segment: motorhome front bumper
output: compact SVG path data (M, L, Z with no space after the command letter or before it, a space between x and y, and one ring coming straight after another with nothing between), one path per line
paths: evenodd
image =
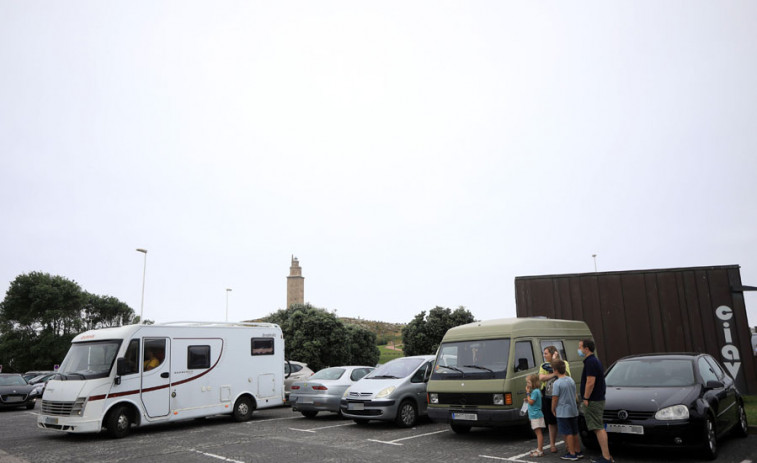
M98 420L88 420L74 419L66 417L39 415L37 421L38 428L55 430L73 433L95 433L101 431L101 422Z

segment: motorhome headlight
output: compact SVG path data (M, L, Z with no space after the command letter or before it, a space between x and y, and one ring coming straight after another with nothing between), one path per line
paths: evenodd
M504 405L504 394L500 393L496 393L498 394L493 394L493 404L496 405Z
M375 398L383 398L388 396L395 391L396 387L394 386L390 386L383 389L379 392L376 394Z
M429 396L429 403L433 404L437 404L439 403L438 394L436 393L430 393Z
M84 409L86 405L87 398L85 397L80 397L75 401L70 414L73 415L78 416L82 416L83 414Z
M677 405L665 408L664 408L656 412L655 419L660 420L684 420L689 418L689 411L687 406L683 405Z

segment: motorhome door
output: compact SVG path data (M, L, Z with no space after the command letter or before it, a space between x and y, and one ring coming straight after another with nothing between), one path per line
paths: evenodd
M143 338L142 372L141 391L141 400L148 417L163 417L169 414L171 376L170 378L170 338Z

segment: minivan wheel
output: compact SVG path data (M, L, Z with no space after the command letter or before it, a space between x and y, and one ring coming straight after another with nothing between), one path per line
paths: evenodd
M704 447L704 454L705 458L709 460L713 460L717 458L718 449L717 444L717 438L715 426L713 418L710 416L708 416L705 421L704 428L704 438L705 442Z
M457 424L451 423L450 426L452 430L453 431L458 434L465 434L471 431L471 426Z
M397 415L395 419L395 423L400 427L406 428L414 426L417 420L417 412L415 404L409 400L404 400L400 405L397 412Z
M114 438L121 438L125 437L129 434L131 426L131 419L129 411L126 406L118 406L109 412L106 418L106 428L110 436Z

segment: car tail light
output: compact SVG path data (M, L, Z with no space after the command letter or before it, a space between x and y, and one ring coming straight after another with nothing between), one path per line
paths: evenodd
M311 387L315 390L327 390L329 389L325 386L320 385L318 386L313 386Z
M295 390L297 390L301 387L299 386L294 385L290 387L292 388L290 389Z

